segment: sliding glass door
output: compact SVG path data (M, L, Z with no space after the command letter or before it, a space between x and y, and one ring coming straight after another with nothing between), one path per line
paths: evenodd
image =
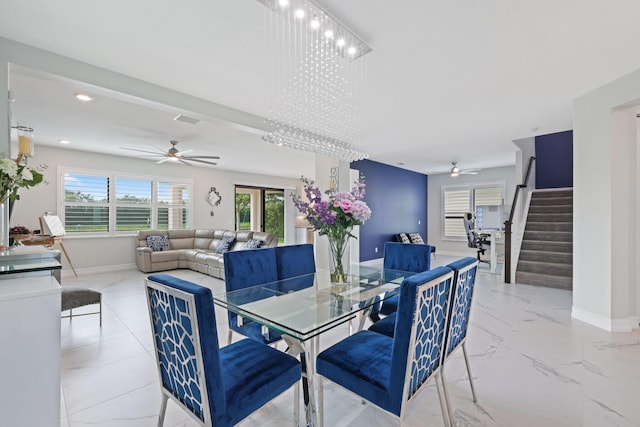
M245 230L262 231L271 233L277 236L280 243L284 243L284 217L285 193L283 189L279 189L260 187L241 186L237 185L235 188L235 227L237 231Z

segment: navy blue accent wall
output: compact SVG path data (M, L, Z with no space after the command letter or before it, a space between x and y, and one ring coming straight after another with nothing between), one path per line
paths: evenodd
M428 244L427 227L427 215L428 179L427 175L368 160L362 160L351 163L351 168L358 170L365 176L366 190L365 200L372 211L372 216L360 229L360 261L364 261L383 257L384 243L392 240L393 234L404 232L419 232ZM374 248L378 248L377 254Z
M569 187L573 187L573 130L567 131L535 137L536 175L536 189Z

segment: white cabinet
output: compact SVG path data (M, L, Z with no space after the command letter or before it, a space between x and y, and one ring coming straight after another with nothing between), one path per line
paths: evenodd
M60 286L52 269L34 269L31 260L27 269L15 268L9 273L3 270L0 276L0 385L0 424L10 426L34 426L43 427L60 425L60 319L61 295ZM12 263L20 260L12 259Z

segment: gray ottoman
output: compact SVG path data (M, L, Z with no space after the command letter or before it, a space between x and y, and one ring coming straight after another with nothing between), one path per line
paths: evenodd
M73 313L73 309L94 304L99 304L99 311L96 312L77 314L75 316L98 314L100 315L100 327L102 323L102 316L101 293L97 291L86 288L82 288L78 287L74 288L61 288L61 311L63 312L69 310L69 316L62 316L62 318L70 318L74 317Z

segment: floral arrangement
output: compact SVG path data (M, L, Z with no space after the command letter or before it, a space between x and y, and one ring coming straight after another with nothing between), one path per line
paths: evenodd
M0 157L0 204L9 201L19 200L18 190L21 188L29 188L35 186L43 181L43 174L36 170L6 157Z
M313 229L321 235L326 235L329 241L333 265L332 281L342 281L346 279L342 260L349 238L355 237L351 233L354 226L362 224L371 217L371 210L364 201L365 189L364 176L360 176L350 192L337 192L330 190L324 191L328 197L324 200L320 189L314 185L314 181L308 179L303 176L301 180L304 184L304 191L308 202L298 195L293 195L293 202L300 213L302 213Z

